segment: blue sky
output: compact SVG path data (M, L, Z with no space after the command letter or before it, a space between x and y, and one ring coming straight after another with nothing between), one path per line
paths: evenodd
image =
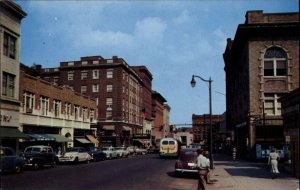
M27 65L40 64L45 68L50 67L58 67L61 61L73 61L80 60L80 57L98 55L108 59L115 55L124 59L130 65L145 65L153 75L152 88L160 93L164 97L171 108L170 124L191 123L192 114L207 114L209 109L208 96L208 83L198 80L195 88L190 87L190 83L193 73L207 79L212 78L212 114L221 114L226 110L225 95L225 82L224 63L222 55L225 50L227 37L233 39L238 25L244 23L246 11L251 10L262 10L266 13L289 12L299 12L298 0L269 0L265 1L257 0L200 0L174 1L170 0L164 1L102 1L16 1L28 15L22 20L21 33L21 62Z

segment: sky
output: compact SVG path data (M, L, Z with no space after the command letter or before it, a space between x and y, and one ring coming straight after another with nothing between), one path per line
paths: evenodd
M127 1L123 0L113 1L82 1L53 1L47 0L23 1L15 0L28 15L21 22L21 62L26 65L40 64L45 68L59 67L61 61L78 61L81 57L99 55L106 59L116 56L123 58L130 66L145 65L153 76L152 89L158 92L167 100L167 104L171 107L170 118L170 124L192 124L192 114L209 114L209 84L196 78L197 84L193 89L190 84L193 74L200 76L205 79L212 78L212 114L222 114L226 111L225 90L225 78L223 54L225 50L227 38L234 38L237 27L245 22L246 12L250 10L261 10L265 13L299 12L299 0L191 0L181 1L177 0L153 1L144 0Z

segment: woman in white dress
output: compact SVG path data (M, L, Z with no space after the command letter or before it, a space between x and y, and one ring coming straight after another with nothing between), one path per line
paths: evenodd
M272 179L276 178L278 173L279 173L278 166L278 162L280 158L279 154L277 153L275 148L272 148L271 152L268 159L268 164L272 165L271 166L271 169Z

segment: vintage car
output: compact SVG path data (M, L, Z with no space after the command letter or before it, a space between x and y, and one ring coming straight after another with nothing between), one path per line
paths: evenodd
M92 157L92 161L97 161L102 160L102 161L106 159L106 155L102 150L102 149L95 147L91 147L87 148L88 152L91 156Z
M92 159L91 155L88 152L85 148L81 147L71 147L73 148L68 148L67 151L60 156L59 157L59 162L74 162L72 163L84 162L89 163Z
M22 155L24 157L26 166L29 166L36 170L46 165L50 165L52 167L56 167L56 166L58 159L55 152L53 150L50 146L38 145L34 145L36 146L30 146L25 149Z
M197 156L198 156L196 148L187 148L185 149L181 149L178 160L176 160L175 165L175 175L178 176L179 176L185 173L197 173L198 171L197 167L196 166Z
M25 165L25 162L23 158L15 154L15 152L12 148L6 147L0 147L0 173L9 172L11 172L20 173L23 169Z
M116 147L115 150L116 148L117 155L119 158L124 157L128 157L130 153L129 152L126 148L125 150L125 147Z
M107 159L111 159L116 158L118 157L117 153L114 147L103 147L102 150L106 155Z

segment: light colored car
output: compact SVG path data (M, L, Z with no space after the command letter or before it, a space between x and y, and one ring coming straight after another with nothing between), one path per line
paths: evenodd
M72 148L68 148L66 152L58 158L59 160L59 162L72 162L76 163L81 162L85 162L89 163L92 159L91 155L82 147L74 147Z
M125 150L127 150L131 153L129 154L134 154L134 155L138 154L142 155L147 154L147 150L142 148L139 148L135 146L130 146Z
M118 156L117 152L114 147L103 147L102 150L106 155L107 159L111 159L119 157Z
M130 153L129 152L126 148L125 150L125 147L116 147L115 150L116 148L117 155L119 158L124 157L128 157Z

